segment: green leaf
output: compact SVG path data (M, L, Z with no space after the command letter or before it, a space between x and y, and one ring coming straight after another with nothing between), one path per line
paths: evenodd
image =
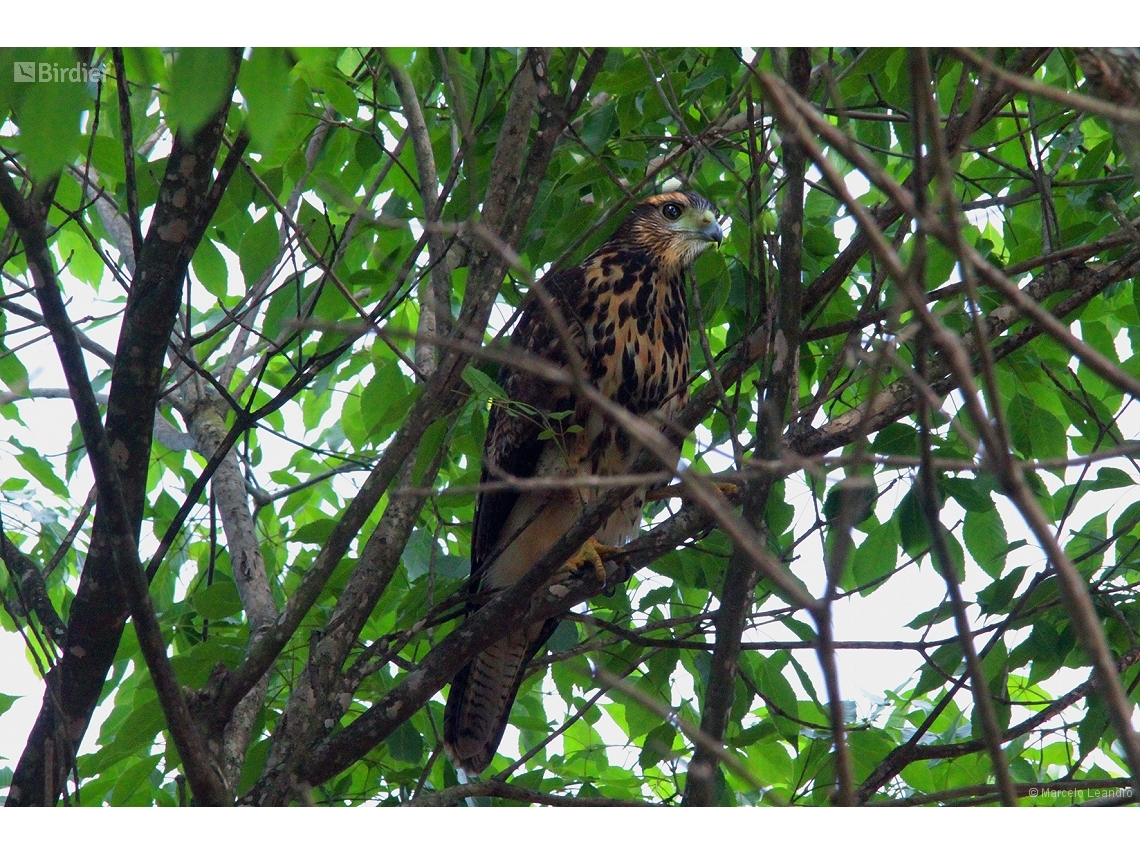
M320 519L300 527L293 535L293 540L302 543L308 543L320 545L326 543L336 525L336 519Z
M939 485L948 497L952 498L966 511L986 512L996 508L990 491L996 488L996 484L987 483L983 478L976 478L946 477L939 479Z
M199 243L192 260L192 265L194 273L209 293L220 300L226 297L228 289L228 279L229 271L223 256L211 240L205 238Z
M964 666L964 659L960 645L957 641L953 641L939 647L931 656L934 667L925 664L920 671L920 678L912 694L919 696L946 682L949 677L955 677Z
M974 511L967 511L964 518L963 537L967 548L978 565L992 578L996 579L1000 577L1005 568L1006 556L1009 549L1009 542L1002 520L995 508L984 512Z
M1040 459L1059 458L1064 457L1068 449L1065 427L1053 413L1036 404L1034 400L1024 395L1017 395L1007 407L1007 411L1011 437L1014 446L1028 457Z
M665 723L650 731L645 737L642 750L639 756L638 764L644 769L649 769L655 766L663 759L672 754L678 730L671 724Z
M140 704L138 697L132 711L110 733L106 723L100 733L100 741L105 747L100 750L96 756L98 764L93 771L104 769L127 757L138 756L151 746L165 723L163 712L157 697L152 691L147 693Z
M210 620L219 620L240 613L242 609L242 605L236 586L231 582L224 580L220 580L194 594L189 601L192 608L201 616Z
M894 423L886 426L877 433L872 443L872 449L875 453L885 455L895 455L918 456L920 449L918 432L910 425L899 423Z
M1053 675L1061 666L1067 652L1061 646L1061 639L1053 627L1046 623L1038 623L1034 627L1028 639L1023 644L1031 665L1029 679L1031 684L1037 684Z
M1123 471L1112 467L1103 467L1097 472L1097 476L1089 486L1091 490L1097 491L1111 489L1130 487L1135 483L1132 477Z
M430 570L431 556L434 546L433 539L429 531L418 527L409 537L401 557L409 581L413 581L427 574Z
M577 626L572 620L562 620L558 625L547 642L546 649L553 653L564 653L577 645L579 640Z
M96 285L101 281L105 269L103 259L93 250L89 238L73 226L68 225L57 234L57 250L65 260L67 272L85 283Z
M1094 694L1088 698L1086 715L1078 726L1079 750L1082 756L1090 753L1097 747L1108 728L1109 719L1108 710L1098 695Z
M0 354L0 380L9 390L18 394L25 394L30 386L28 372L16 353L4 349Z
M36 450L25 446L14 438L10 440L16 447L21 449L21 453L15 457L21 468L38 482L57 496L64 497L68 495L68 490L66 485L55 472L53 467Z
M360 403L361 414L369 436L375 443L384 439L402 422L410 408L412 396L419 394L410 379L403 372L397 359L393 358L377 368L376 373L363 390Z
M934 626L953 617L953 608L949 602L944 602L932 609L922 612L905 625L909 628L916 629L930 627Z
M170 72L170 94L167 105L167 118L176 131L189 137L193 135L222 107L230 93L230 85L232 70L232 50L224 48L184 48L179 50Z
M248 61L242 63L238 79L238 87L249 106L248 126L253 150L265 152L272 148L286 121L289 102L281 93L288 91L291 67L286 52L281 48L255 47Z
M17 696L0 693L0 715L2 715L10 709L16 700L18 700L23 696Z
M254 743L247 752L238 789L239 794L249 790L260 776L264 769L271 745L271 741L268 737Z
M965 580L965 556L960 541L939 521L937 525L941 536L941 540L945 547L945 555L938 549L931 548L931 557L936 568L944 576L953 575L961 585ZM949 561L951 566L945 566L944 561Z
M792 524L795 516L795 509L792 504L785 500L785 486L782 479L772 486L765 512L765 521L770 531L776 534L781 534L787 531Z
M317 76L318 86L322 89L329 103L346 118L355 118L359 110L359 103L354 92L347 84L343 75L338 71L330 66L325 66L319 70Z
M1116 536L1131 532L1140 522L1140 500L1130 505L1118 516L1113 525L1113 535Z
M1027 567L1021 566L1002 576L978 593L978 602L988 614L1002 613L1009 604L1025 573Z
M469 363L462 371L462 378L472 390L477 399L487 401L495 400L502 401L508 401L509 397L499 384L485 373Z
M262 218L249 227L241 241L238 255L243 276L247 287L252 287L274 262L280 253L279 230L274 215L268 211Z
M421 760L424 748L424 741L422 736L410 721L405 721L384 741L394 759L407 763L415 763Z
M85 68L71 50L53 48L47 50L35 65L36 81L17 84L25 89L17 114L19 126L19 146L34 179L45 180L79 157L81 136L80 116L82 111L92 106L93 98L83 74ZM5 75L14 74L13 65L8 64L2 70Z
M413 483L420 484L428 466L439 450L448 432L448 424L446 420L441 419L429 426L425 432L418 447L412 474Z
M161 757L161 753L147 756L127 765L121 773L117 774L111 798L111 805L126 805L130 803L130 799L150 774L154 772Z
M784 736L790 736L793 730L798 733L799 725L783 716L786 715L795 715L798 709L798 702L793 689L782 673L783 664L788 660L786 654L776 654L761 661L756 677L757 687L766 700L771 702L778 709L770 709L769 713Z
M848 477L840 481L833 486L826 497L823 508L824 518L830 522L835 522L841 518L841 514L845 513L847 525L855 526L860 524L870 517L873 512L876 495L875 483L867 478Z
M792 781L793 763L783 743L776 741L761 741L749 746L747 753L749 765L762 783L772 785L788 784Z
M876 527L855 550L852 568L854 585L861 588L883 578L895 569L899 546L898 527L893 519Z
M917 496L916 487L909 490L899 504L896 514L900 535L901 544L909 556L916 557L925 551L930 546L930 531Z
M859 780L865 779L897 745L885 732L874 729L867 730L854 730L849 733L849 739L854 770Z

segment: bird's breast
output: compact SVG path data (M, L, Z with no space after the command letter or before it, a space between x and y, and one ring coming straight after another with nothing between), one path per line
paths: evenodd
M591 320L585 326L585 356L592 380L601 393L639 415L647 415L667 407L671 414L683 404L688 382L689 354L688 317L681 272L667 273L648 260L602 258L587 275L587 290L593 293L587 304L594 308Z

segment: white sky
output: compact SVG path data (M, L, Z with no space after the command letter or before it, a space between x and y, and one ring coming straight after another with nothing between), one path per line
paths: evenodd
M758 4L751 0L725 0L703 7L657 7L606 0L578 0L566 6L536 6L527 0L488 0L477 5L461 0L435 0L428 6L392 4L381 8L369 0L343 0L335 5L335 14L272 15L259 6L215 0L194 3L194 14L180 16L176 31L144 0L107 0L98 4L100 15L92 15L90 4L62 0L53 4L13 3L4 11L5 40L17 45L64 44L169 44L172 31L177 33L178 43L195 45L370 44L506 45L510 44L591 45L723 45L727 44L792 45L851 44L873 46L971 44L979 47L1015 44L1105 44L1106 21L1127 20L1134 6L1121 0L1105 4L1097 15L1044 14L1026 15L1024 3L996 0L985 5L984 28L975 14L941 14L938 18L900 13L859 14L844 0L816 0L809 9L790 4Z

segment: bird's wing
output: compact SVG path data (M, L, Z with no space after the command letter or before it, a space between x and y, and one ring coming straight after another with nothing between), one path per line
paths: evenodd
M504 474L520 478L535 477L544 448L551 442L550 432L568 428L573 420L574 398L568 387L550 383L519 367L505 365L499 374L499 384L507 394L509 400L492 402L482 463L481 484L496 480ZM520 496L520 491L508 489L482 492L477 496L472 543L472 589L477 590L483 580L483 572L499 547L505 525ZM535 294L529 294L517 328L511 338L511 347L560 366L568 365L566 346ZM575 347L581 339L578 309L566 295L575 293L575 283L583 277L581 268L573 268L550 278L544 285L555 307L569 328L572 343ZM552 423L551 415L570 413L558 424Z
M477 655L453 677L445 712L445 744L455 766L478 773L489 765L502 738L514 700L526 672L526 665L556 629L559 618L521 626ZM565 465L559 470L558 432L573 422L574 398L569 388L544 381L521 368L505 364L498 379L509 400L493 403L484 450L481 483L492 482L505 474L521 478L567 473ZM573 503L550 502L550 494L531 491L497 490L479 493L476 504L472 549L471 590L502 588L524 573L564 529L567 517L578 511ZM566 297L583 273L579 267L554 276L544 285L564 321L579 330L565 343L534 294L530 294L518 326L511 339L512 347L558 365L568 365L567 344L576 348L581 335L574 305ZM560 424L551 424L555 415L571 412Z

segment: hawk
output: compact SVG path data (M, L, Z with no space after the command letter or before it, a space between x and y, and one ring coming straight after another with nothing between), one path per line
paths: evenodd
M685 270L708 245L723 240L717 210L704 198L692 192L671 192L649 197L638 203L612 237L581 264L548 277L543 284L577 354L569 354L551 314L530 294L511 339L512 346L564 367L576 362L586 378L604 395L634 413L665 425L686 403L689 374L689 330L685 286ZM628 436L566 386L553 385L517 367L503 366L498 381L510 400L492 405L483 453L482 483L502 476L556 478L626 472L638 450ZM454 765L469 773L482 773L495 755L527 666L560 622L557 618L519 627L475 657L453 678L445 708L445 748ZM507 587L521 577L571 526L582 509L600 491L578 487L537 491L480 491L476 504L472 545L470 591L486 592ZM596 547L624 545L639 529L645 491L633 493L596 532L592 553L582 554L568 566L599 565Z

